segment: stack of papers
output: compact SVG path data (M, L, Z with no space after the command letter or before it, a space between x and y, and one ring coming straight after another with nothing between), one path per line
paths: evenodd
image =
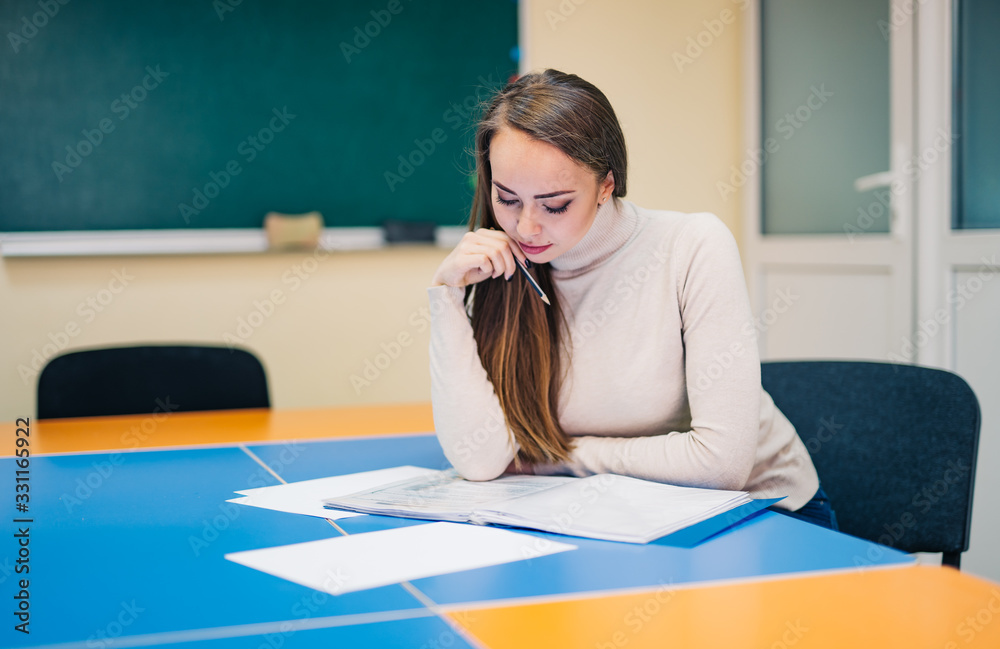
M577 549L576 546L500 529L454 523L465 522L529 528L553 533L633 543L646 543L752 502L753 506L735 512L713 530L732 523L774 501L752 501L746 492L679 487L605 473L584 478L545 476L508 476L484 483L464 480L454 470L444 471L404 466L247 490L230 502L294 513L336 519L366 513L453 522L420 525L227 554L228 560L334 595L422 578L506 563ZM690 527L699 539L704 538L705 529Z

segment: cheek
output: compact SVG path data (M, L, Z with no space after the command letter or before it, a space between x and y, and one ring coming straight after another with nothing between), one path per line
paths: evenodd
M494 213L496 221L500 228L509 234L515 231L517 223L515 218L511 214L511 210L505 210L495 209Z
M560 221L559 226L561 236L567 240L578 240L583 238L589 229L592 219L588 219L588 215L580 213L572 215L572 218L568 218Z

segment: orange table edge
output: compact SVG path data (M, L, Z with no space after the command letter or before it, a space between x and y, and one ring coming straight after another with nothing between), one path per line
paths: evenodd
M193 412L159 412L151 414L63 419L28 420L31 454L69 453L282 441L389 435L432 433L434 429L430 403L418 403L293 410L258 409ZM23 420L3 423L1 458L15 455L16 430Z

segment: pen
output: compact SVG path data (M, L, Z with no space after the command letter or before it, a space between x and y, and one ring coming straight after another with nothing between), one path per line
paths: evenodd
M517 266L544 303L547 305L551 305L549 299L533 277L523 265L517 257L515 257L515 262Z

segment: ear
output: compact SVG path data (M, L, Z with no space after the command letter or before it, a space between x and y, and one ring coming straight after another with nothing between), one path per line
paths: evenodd
M610 198L614 190L615 184L613 173L610 169L607 175L601 183L600 181L598 195L601 197L605 197Z

